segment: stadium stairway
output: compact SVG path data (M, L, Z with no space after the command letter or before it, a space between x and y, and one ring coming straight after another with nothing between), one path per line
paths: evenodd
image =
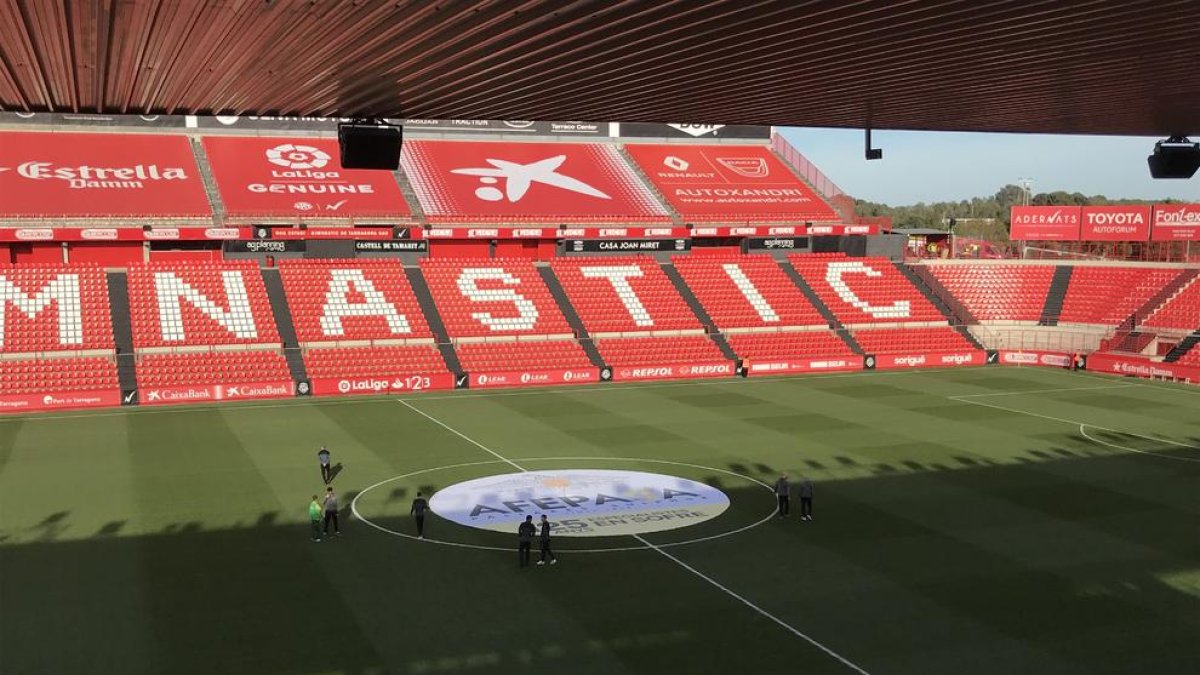
M135 392L138 387L136 375L136 357L134 352L131 321L127 274L123 272L107 272L107 282L114 341L116 349L116 358L118 381L122 392Z
M422 207L413 189L411 184L402 170L397 170L392 172L395 179L415 221L420 224L425 225L427 221Z
M1117 329L1131 331L1143 322L1152 314L1189 286L1200 274L1200 269L1185 269L1175 278L1161 289L1142 306L1120 324Z
M199 171L213 214L213 220L216 225L222 223L225 211L222 200L208 161L202 147L201 137L189 137L193 155Z
M465 372L450 340L427 283L419 268L406 266L404 269L406 277L425 316L427 323L437 342L438 348L446 364L448 370L458 376Z
M967 327L967 323L977 323L965 306L955 300L933 275L922 267L908 265L902 262L893 262L896 267L948 320L956 331L979 350L985 348ZM955 304L953 308L950 303Z
M851 349L856 355L865 353L853 336L838 320L832 311L824 303L799 272L784 259L777 259L776 261L786 274L818 311L836 333Z
M593 365L600 367L606 366L603 359L575 309L571 304L562 285L548 264L534 264L538 272L568 323L576 334L576 338Z
M1200 341L1200 329L1189 334L1174 347L1164 358L1164 362L1174 362L1179 361L1182 357L1190 352Z
M1039 325L1046 326L1056 326L1062 311L1065 297L1069 287L1074 267L1069 265L1056 266L1055 271L1039 321Z
M664 272L673 285L704 326L710 337L726 358L737 362L739 358L723 335L718 330L715 323L686 283L677 269L669 263L660 263Z
M624 162L628 165L644 186L646 186L669 215L674 226L680 227L684 225L684 220L682 216L665 197L654 182L645 173L641 167L627 151L624 144L617 144L617 149Z
M293 322L288 306L281 276L278 268L263 268L261 272L272 312L283 347L283 353L288 365L289 371L295 383L308 380L306 369Z

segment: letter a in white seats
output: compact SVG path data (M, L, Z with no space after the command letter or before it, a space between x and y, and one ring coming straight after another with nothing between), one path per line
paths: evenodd
M403 335L411 333L411 327L406 317L398 312L395 306L388 302L382 292L369 280L365 276L361 269L332 269L320 320L322 332L325 336L334 337L344 336L345 332L342 319L346 316L374 316L383 317L392 335ZM352 290L359 292L364 297L364 302L351 302L348 296Z
M876 318L905 318L911 316L911 306L909 300L898 300L890 305L884 306L875 306L860 298L846 283L843 279L844 274L862 274L869 277L882 277L883 274L860 261L851 261L847 262L833 262L828 265L826 276L826 281L843 301Z
M501 268L469 268L463 269L457 280L457 284L463 296L475 302L512 302L519 315L515 317L496 317L490 312L473 312L470 316L495 332L516 332L533 330L539 317L537 306L522 294L512 288L480 289L477 284L479 280L490 280L499 281L508 286L519 286L521 281Z
M723 269L764 322L775 323L780 321L778 314L762 295L736 263L723 263Z
M241 270L226 270L220 272L229 306L227 310L221 307L172 272L166 271L154 272L154 278L163 340L172 341L184 341L186 337L182 316L181 300L185 300L241 340L258 338L258 333Z
M7 309L10 304L16 309L32 320L52 302L56 302L58 326L58 340L61 345L78 345L84 342L81 303L80 280L78 274L60 274L40 289L31 297L4 276L0 276L0 347L6 338L6 321Z
M638 278L644 276L643 272L640 267L633 265L613 266L580 267L581 276L588 278L602 278L608 280L624 306L637 326L648 327L654 326L654 321L637 295L629 282L629 278Z

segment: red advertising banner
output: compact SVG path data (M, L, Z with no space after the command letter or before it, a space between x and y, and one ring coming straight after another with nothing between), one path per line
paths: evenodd
M596 143L513 143L411 140L405 143L402 165L430 222L515 220L520 221L600 221L620 220L665 221L668 216L649 189L623 160L615 146Z
M375 241L396 239L417 240L422 239L424 235L422 228L414 227L318 227L296 228L286 227L268 228L262 227L254 228L255 237L281 240L363 240Z
M1000 350L999 355L999 362L1003 365L1026 366L1039 366L1063 368L1068 368L1071 364L1072 355L1066 353L1035 351L1014 351Z
M76 242L99 241L138 241L211 240L227 240L246 239L250 237L250 228L222 227L162 227L147 229L136 227L94 228L28 228L0 228L0 242Z
M94 218L129 217L134 218L205 217L212 213L188 139L182 136L110 134L44 133L0 132L0 216L19 218Z
M735 375L735 364L730 361L691 364L671 364L655 366L635 366L614 368L613 379L619 381L655 380L664 379L694 379L716 377L729 377Z
M469 373L469 388L515 387L576 384L592 384L600 381L598 369L589 368L585 369L562 369Z
M697 221L711 220L791 220L834 221L841 220L835 211L773 154L769 147L727 145L713 146L628 144L626 149L671 205L686 219Z
M1087 358L1087 370L1092 372L1148 378L1163 378L1179 380L1185 380L1192 383L1200 383L1200 367L1179 365L1174 363L1164 363L1152 361L1148 359L1135 357L1121 357L1108 354L1093 354Z
M376 395L455 389L455 376L448 372L437 373L339 378L316 378L311 380L312 393L316 396L354 395Z
M303 138L205 137L203 144L227 214L234 217L289 217L306 216L312 218L380 217L411 218L411 213L392 172L383 171L349 170L341 168L337 141L332 139Z
M814 372L837 372L861 370L863 366L861 357L848 358L844 357L824 357L787 360L781 359L749 362L744 364L748 375L757 376L787 373Z
M118 407L121 402L121 393L117 390L100 390L96 391L49 392L34 394L18 394L0 395L0 413L19 413L102 407Z
M1106 205L1082 207L1082 220L1080 240L1085 241L1149 241L1151 229L1151 207L1140 205Z
M1155 241L1183 241L1200 240L1200 204L1161 204L1153 206L1152 227L1151 239Z
M1013 206L1011 212L1011 220L1010 239L1018 241L1079 241L1082 210L1077 206Z
M969 351L939 352L904 354L882 354L867 357L868 366L874 358L874 368L880 370L908 368L944 367L986 364L986 352L979 350Z
M139 391L139 405L159 405L266 399L291 397L295 395L295 384L290 381L240 384L236 385L206 385L146 388Z

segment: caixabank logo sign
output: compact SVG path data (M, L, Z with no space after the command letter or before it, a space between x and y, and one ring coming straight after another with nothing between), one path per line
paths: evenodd
M515 533L518 525L528 516L539 517L544 513L551 521L555 536L591 537L638 534L686 527L715 518L729 508L730 500L723 492L706 484L670 475L630 471L595 469L533 471L499 475L476 479L450 486L434 494L429 507L439 516L465 526L498 532Z

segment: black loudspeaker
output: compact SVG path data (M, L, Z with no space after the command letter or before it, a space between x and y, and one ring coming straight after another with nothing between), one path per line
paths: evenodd
M1177 137L1172 138L1156 143L1153 153L1147 159L1152 179L1190 179L1200 167L1200 143L1191 143L1187 138Z
M346 169L395 170L399 167L402 144L402 133L400 127L362 124L340 124L338 130L341 166Z

